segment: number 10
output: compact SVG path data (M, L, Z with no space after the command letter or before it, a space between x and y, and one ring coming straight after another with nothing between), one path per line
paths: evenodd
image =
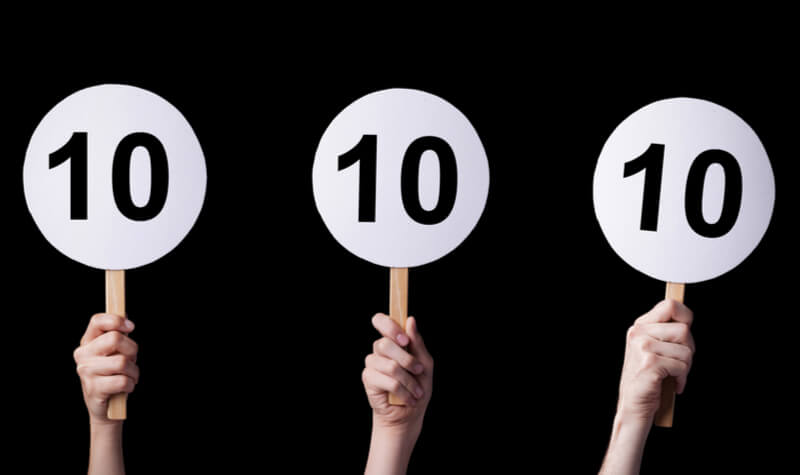
M401 196L404 207L409 217L421 224L433 225L444 221L450 214L455 204L457 187L457 168L455 155L448 143L439 137L426 136L418 138L411 143L404 154L401 172ZM356 163L360 163L359 174L359 222L375 222L377 167L377 135L364 135L352 149L338 157L338 171L345 169ZM419 199L419 168L422 156L425 151L433 151L439 159L440 178L438 202L432 210L424 210Z
M115 203L122 214L133 221L145 221L154 218L163 208L166 202L168 187L168 166L166 153L162 144L155 136L142 132L136 132L128 135L121 140L114 154L112 166L112 186ZM88 220L88 169L88 134L84 132L75 132L66 144L49 155L49 168L51 169L71 160L70 173L70 220ZM132 200L130 186L130 167L133 149L144 147L149 154L151 175L150 196L147 203L141 207L135 205Z
M742 176L739 164L730 153L716 148L700 153L691 164L687 179L684 205L688 223L693 230L704 237L714 238L723 236L731 230L737 220L741 205L742 191ZM624 164L623 178L628 177L645 170L645 174L640 229L647 231L657 231L659 206L665 147L663 144L651 144L649 148L640 156ZM722 167L725 177L725 188L720 218L714 223L707 223L702 212L702 204L706 174L709 167L715 163Z

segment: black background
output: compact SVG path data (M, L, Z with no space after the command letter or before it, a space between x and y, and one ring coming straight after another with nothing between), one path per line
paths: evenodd
M706 98L736 112L758 133L771 159L778 194L771 225L758 248L737 268L716 280L687 287L686 302L696 313L694 332L698 350L686 393L677 399L675 428L651 431L642 473L701 473L743 470L770 472L788 464L796 419L793 389L796 259L794 248L796 79L789 66L759 50L733 53L716 43L688 52L667 49L647 56L613 47L591 51L556 51L531 40L499 48L474 48L453 41L366 56L344 47L318 44L304 51L287 51L287 37L265 45L249 38L240 44L200 47L188 41L113 55L84 46L80 61L69 55L12 64L3 80L5 162L2 175L5 258L4 418L9 463L23 463L29 473L81 473L88 457L88 421L72 356L91 314L104 310L103 272L69 261L44 240L26 210L21 177L27 141L44 114L66 95L85 87L115 81L154 91L177 107L188 119L203 146L208 168L206 203L196 225L179 247L156 263L128 272L127 305L140 351L141 381L129 399L124 441L128 473L219 472L359 473L367 457L371 416L359 377L376 334L369 324L373 313L388 310L388 270L357 259L334 241L319 217L312 198L311 169L318 140L336 113L364 94L389 87L418 88L447 99L468 117L480 135L489 157L491 180L488 203L477 227L460 247L437 262L410 271L410 307L436 360L433 397L409 473L593 473L599 468L611 430L627 326L664 296L664 285L629 268L607 245L593 214L591 190L595 162L608 135L629 114L654 100L679 96Z

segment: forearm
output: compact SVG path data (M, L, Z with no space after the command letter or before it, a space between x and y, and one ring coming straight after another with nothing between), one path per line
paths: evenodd
M617 413L614 422L611 440L601 469L599 473L603 475L613 474L618 475L639 475L642 457L646 440L651 426L650 422L628 417Z
M367 464L364 475L402 475L406 474L411 454L420 432L419 429L409 431L403 429L388 427L382 427L373 421L373 427Z
M91 424L91 439L88 475L125 475L122 447L122 422L107 424Z

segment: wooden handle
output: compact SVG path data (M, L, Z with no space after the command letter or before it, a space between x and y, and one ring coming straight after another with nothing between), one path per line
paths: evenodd
M106 312L117 315L126 316L125 305L125 270L106 270ZM127 393L119 393L111 396L108 403L107 418L114 420L126 420L126 407Z
M659 427L672 427L673 422L675 398L676 380L672 377L668 377L662 383L660 406L655 415L654 424ZM667 282L666 287L666 299L671 299L683 303L684 297L685 284L677 283Z
M408 314L408 268L390 268L390 318L393 320L405 331ZM395 395L390 393L389 396L389 404L394 405L404 405L403 401Z

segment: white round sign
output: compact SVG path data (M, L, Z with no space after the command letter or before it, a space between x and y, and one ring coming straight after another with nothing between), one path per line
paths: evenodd
M23 174L25 198L32 217L47 240L63 254L88 266L109 270L131 269L155 261L173 249L191 229L202 208L206 184L206 167L200 144L188 122L176 108L162 98L146 90L126 85L106 84L83 89L64 99L48 112L34 131L26 153Z
M355 101L337 115L324 133L316 151L312 177L315 202L322 219L337 241L351 252L370 262L389 267L414 267L436 260L454 249L467 237L480 218L488 196L489 168L485 152L477 133L464 115L451 104L432 94L410 89L390 89L369 94Z
M728 109L704 100L685 98L673 98L652 103L633 113L614 130L601 151L594 175L594 209L603 233L616 253L635 269L662 281L690 283L712 279L732 269L745 259L761 240L770 222L775 196L774 176L766 151L754 131L739 117Z

